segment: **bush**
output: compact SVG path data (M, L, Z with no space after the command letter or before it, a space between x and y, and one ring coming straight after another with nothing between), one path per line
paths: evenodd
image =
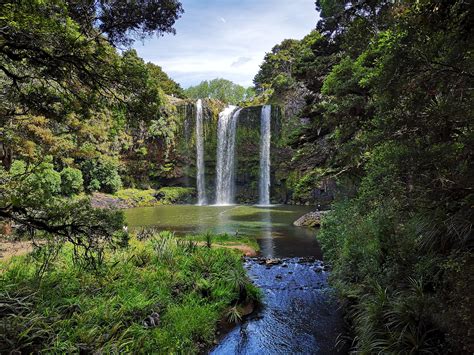
M62 194L66 196L70 196L78 194L83 191L83 182L84 184L82 173L79 169L68 167L62 170L60 174L61 176L61 190Z
M191 203L196 193L194 188L176 187L163 187L158 190L155 196L159 201L162 204L185 203Z
M152 189L143 190L128 188L130 189L126 189L120 190L115 193L115 196L125 201L133 206L141 207L152 206L157 203L154 195L156 191Z
M84 178L86 188L88 192L100 191L106 193L114 193L122 188L122 182L118 170L118 162L111 158L102 157L98 159L85 161L81 164L81 168Z

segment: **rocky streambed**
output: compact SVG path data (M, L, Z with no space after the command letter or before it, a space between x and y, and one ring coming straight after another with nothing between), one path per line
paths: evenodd
M345 352L336 348L337 337L343 330L343 323L333 291L328 285L328 269L321 260L307 258L285 258L281 259L245 258L245 266L251 279L263 291L263 304L260 310L253 313L224 337L218 345L212 350L210 354L341 354Z

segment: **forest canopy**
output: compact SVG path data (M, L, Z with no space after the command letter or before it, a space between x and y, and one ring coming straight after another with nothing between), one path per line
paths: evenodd
M209 81L206 80L195 86L191 86L185 90L186 96L190 98L199 99L207 98L216 99L226 103L237 105L242 101L248 100L254 97L255 95L253 88L246 88L231 81L221 78L217 78Z

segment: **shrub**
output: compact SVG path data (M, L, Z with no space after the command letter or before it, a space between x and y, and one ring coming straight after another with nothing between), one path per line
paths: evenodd
M158 190L155 196L159 200L161 204L184 203L191 203L195 195L195 188L175 187L163 187Z
M61 176L61 190L62 194L66 196L70 196L75 195L83 191L83 182L84 184L82 173L79 169L68 167L62 170L60 174Z
M130 202L132 206L142 207L149 206L153 206L156 202L154 195L156 191L152 189L142 190L130 188L128 189L123 189L116 192L115 196L127 202Z
M118 172L118 162L111 158L102 157L94 160L89 160L82 163L81 168L84 178L86 188L89 192L98 191L109 193L114 193L122 187L122 182Z

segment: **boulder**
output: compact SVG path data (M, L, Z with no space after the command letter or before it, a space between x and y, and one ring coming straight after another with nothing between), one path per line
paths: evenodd
M294 222L293 225L300 227L316 227L320 226L322 217L330 211L314 211L306 214L301 217Z

